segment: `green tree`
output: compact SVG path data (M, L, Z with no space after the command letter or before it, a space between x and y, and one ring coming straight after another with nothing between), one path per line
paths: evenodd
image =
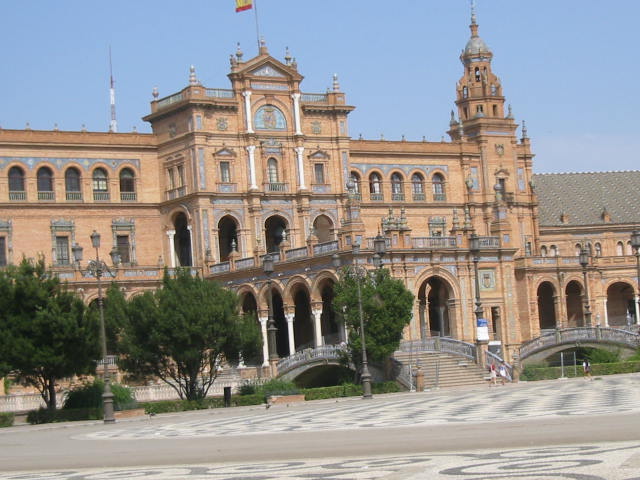
M0 343L0 356L20 382L36 387L49 409L56 409L56 381L77 374L86 374L95 372L95 361L99 356L99 334L97 318L76 295L45 269L44 261L41 257L38 261L23 260L18 267L9 267L0 273L0 335L3 339Z
M124 295L116 283L112 282L107 289L104 301L104 310L105 328L107 344L107 353L117 356L120 352L120 338L124 327L127 314L127 302Z
M218 375L218 369L223 361L237 362L241 351L251 357L261 346L260 331L253 318L238 315L238 300L235 293L223 288L217 283L191 276L188 269L178 269L175 277L171 278L165 270L162 288L133 298L128 304L121 345L123 354L118 364L127 371L140 375L157 377L173 387L182 399L193 400L204 398Z
M362 351L358 294L358 282L361 292L367 358L372 361L384 361L398 348L403 330L410 322L413 299L413 295L400 280L393 279L387 269L377 269L366 274L346 266L342 271L340 280L336 283L333 304L335 312L341 312L349 331L348 349L351 361L360 368Z

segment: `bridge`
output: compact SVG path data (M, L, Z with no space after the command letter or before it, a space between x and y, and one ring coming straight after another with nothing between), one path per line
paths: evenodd
M325 345L313 348L307 348L287 357L282 358L278 361L277 366L278 376L283 379L288 380L292 380L310 369L322 366L344 366L342 360L347 352L346 345L339 345Z
M615 328L589 327L559 329L545 333L541 336L524 343L520 346L519 357L521 362L525 361L532 362L539 361L553 354L573 346L578 347L592 347L596 348L615 347L633 351L640 347L640 334L629 331Z

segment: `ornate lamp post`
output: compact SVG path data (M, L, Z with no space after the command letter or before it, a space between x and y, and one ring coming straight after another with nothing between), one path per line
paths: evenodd
M263 270L267 277L267 281L268 293L267 297L268 309L267 332L267 337L269 360L272 378L276 374L275 369L278 359L278 355L276 349L276 329L273 311L272 284L271 276L274 271L274 265L273 256L268 253L263 258Z
M591 326L591 318L592 314L590 310L590 303L588 283L587 272L587 267L589 263L589 254L587 250L584 245L583 245L580 251L579 256L579 262L582 268L584 288L585 290L585 303L584 308L585 312L584 314L586 326L589 327Z
M364 327L364 319L361 288L361 280L362 276L367 275L366 269L356 264L358 255L361 247L357 244L353 244L353 261L352 265L344 265L345 270L356 276L357 295L359 314L361 343L362 347L362 366L361 379L363 390L363 399L372 399L371 382L371 375L368 368L368 363L366 351L366 343ZM380 248L380 243L376 244L376 240L381 237L384 248L380 250L384 255L386 248L385 238L378 235L374 241L374 247ZM332 257L333 266L337 269L341 267L340 257L337 254ZM374 258L374 265L377 261L377 268L381 267L381 254L376 251Z
M386 239L379 233L374 239L373 244L374 242L374 248L373 263L376 268L382 268L382 258L386 252Z
M99 258L100 234L94 230L90 237L91 238L92 246L95 250L95 259L89 260L87 272L92 276L96 278L98 290L98 301L100 324L101 350L103 366L103 371L104 391L102 396L103 400L104 423L115 423L113 403L113 394L111 390L107 361L107 352L106 333L104 315L104 304L102 292L102 283L101 279L105 272L111 274L111 272L106 264ZM74 259L79 266L83 255L83 248L77 244L73 244L72 249ZM114 248L110 253L114 265L118 265L120 260L120 256Z
M631 237L631 245L634 251L634 254L636 258L637 279L637 283L639 294L640 292L640 230L633 230ZM639 300L638 296L636 296L636 305L635 312L638 313L638 307L637 303ZM636 324L640 324L640 319L636 317Z
M470 252L473 257L474 268L475 290L475 304L476 306L474 312L476 318L477 326L479 326L480 320L482 317L483 312L480 299L480 292L479 279L478 268L480 248L480 240L477 234L473 233L470 237Z

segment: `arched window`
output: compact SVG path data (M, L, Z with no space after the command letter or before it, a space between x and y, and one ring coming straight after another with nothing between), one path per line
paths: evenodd
M92 183L94 200L109 200L108 183L108 176L106 171L102 168L97 168L93 171L92 178Z
M9 171L9 190L12 192L24 192L24 172L20 167L14 166Z
M120 173L119 184L120 182L120 195L122 201L136 201L135 184L135 176L133 171L128 168L124 168Z
M353 193L358 194L360 194L361 190L360 186L361 182L360 175L356 172L351 171L350 176L350 182L352 183L353 187Z
M468 98L468 87L464 86L463 89L462 94L463 92L463 97L464 99Z
M372 173L369 178L369 188L371 200L383 200L381 184L381 179L380 175L376 173Z
M617 242L616 247L616 255L619 256L623 256L624 254L624 246L622 242Z
M403 185L403 177L397 172L392 174L391 178L392 200L395 201L400 201L404 200Z
M601 257L602 255L602 248L600 243L595 243L595 254L597 257Z
M630 241L627 241L626 246L626 255L633 255L633 250Z
M261 107L256 111L254 119L254 125L257 130L285 130L287 126L285 118L282 112L276 107L272 105L266 105Z
M444 186L444 178L441 174L437 173L432 176L432 184L434 199L434 201L445 201L446 199L445 191Z
M422 175L418 173L414 173L411 178L413 199L415 201L425 201L424 188L424 180Z
M81 200L82 198L80 180L80 172L74 167L69 167L65 172L65 184L66 200L71 201L77 200Z
M278 161L274 158L269 158L267 164L267 175L269 183L273 184L278 183L279 179L278 174Z
M48 167L41 167L37 172L37 180L38 200L54 200L53 183L53 174L52 170Z
M575 255L575 256L579 256L582 248L581 244L575 244L575 249L574 247Z
M546 257L547 255L547 250L546 246L542 246L540 250L541 254L542 257Z
M556 246L555 245L551 245L549 250L549 254L551 257L555 257L558 256L558 250Z
M475 67L475 81L480 81L481 77L480 76L480 71L479 67Z

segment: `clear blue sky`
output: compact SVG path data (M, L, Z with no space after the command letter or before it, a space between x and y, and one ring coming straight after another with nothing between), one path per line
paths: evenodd
M152 88L157 85L162 97L177 91L187 85L190 64L195 64L200 81L208 87L228 88L229 58L239 41L247 59L257 54L254 12L234 13L235 0L206 0L179 2L162 0L62 1L34 0L3 2L1 13L0 127L22 129L28 121L33 129L52 129L56 122L61 130L79 130L84 123L89 130L107 131L109 123L109 88L108 47L112 47L119 131L150 131L141 117L149 112ZM493 70L501 77L505 95L518 122L525 119L536 155L535 172L588 171L637 169L640 140L636 123L640 100L636 85L640 76L637 23L640 19L640 0L477 0L479 33L494 53ZM272 55L281 60L288 45L304 77L303 92L324 92L331 84L332 73L338 73L341 87L356 110L350 115L350 134L354 137L400 139L403 133L408 140L440 140L447 130L450 110L454 108L455 85L463 70L458 57L469 36L469 0L257 0L261 32Z

